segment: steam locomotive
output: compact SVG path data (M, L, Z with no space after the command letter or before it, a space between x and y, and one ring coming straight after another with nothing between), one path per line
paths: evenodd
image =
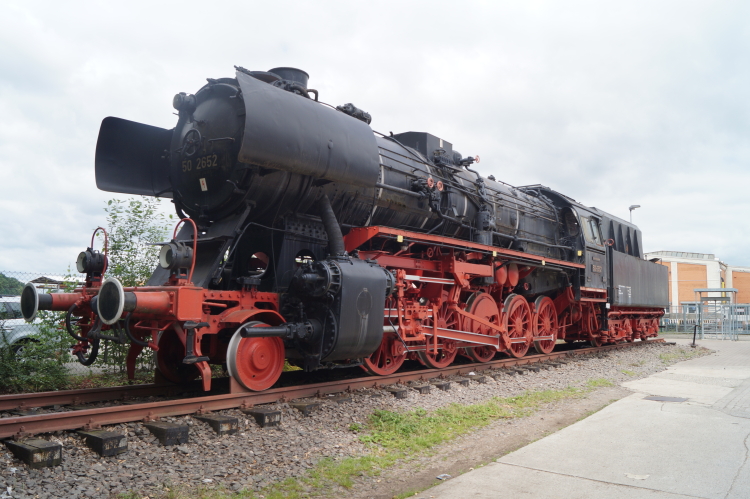
M591 342L594 346L657 336L659 319L668 303L666 268L643 259L641 232L636 226L539 184L516 188L480 174L472 167L480 158L461 155L449 141L421 131L384 135L370 129L371 115L350 103L335 107L320 102L318 92L308 87L308 74L296 68L276 68L266 72L236 67L235 78L210 79L196 94L178 93L173 100L179 122L168 130L108 116L101 124L95 162L97 186L104 191L171 198L181 221L171 241L162 244L157 268L144 287L124 288L116 278L105 278L107 255L90 247L78 257L78 270L86 275L85 285L71 293L41 294L29 283L22 293L22 310L28 321L40 310L66 311L66 328L78 342L74 350L82 364L94 362L101 340L129 343L128 372L133 375L137 356L145 347L155 350L160 377L178 383L201 377L205 391L211 388L211 365L226 364L234 390L265 390L277 382L286 360L307 370L358 365L373 375L391 374L412 358L431 368L446 368L460 355L485 363L501 352L519 358L530 350L550 353L558 340Z

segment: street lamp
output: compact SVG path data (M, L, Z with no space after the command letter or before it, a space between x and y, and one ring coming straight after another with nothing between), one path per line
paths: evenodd
M640 205L632 205L629 207L630 215L630 221L632 224L632 213L636 208L640 208L642 206Z

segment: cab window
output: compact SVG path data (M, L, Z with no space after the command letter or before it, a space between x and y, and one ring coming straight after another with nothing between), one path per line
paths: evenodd
M602 240L600 231L598 223L595 219L581 216L581 219L585 237L587 242L601 246L602 244Z

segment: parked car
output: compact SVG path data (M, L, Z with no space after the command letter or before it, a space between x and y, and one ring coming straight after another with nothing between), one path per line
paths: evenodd
M20 305L20 296L0 296L0 348L8 346L17 354L30 342L38 341L33 336L40 332L39 325L41 321L37 319L31 324L25 322L22 315Z

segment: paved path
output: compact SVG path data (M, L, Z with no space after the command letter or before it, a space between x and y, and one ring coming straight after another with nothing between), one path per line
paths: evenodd
M497 461L420 493L418 497L429 499L487 498L636 499L708 498L713 499L750 499L750 341L702 340L699 344L718 351L715 354L677 364L661 373L623 385L636 392L587 418L556 433L505 456ZM667 401L651 400L655 396L668 397Z

